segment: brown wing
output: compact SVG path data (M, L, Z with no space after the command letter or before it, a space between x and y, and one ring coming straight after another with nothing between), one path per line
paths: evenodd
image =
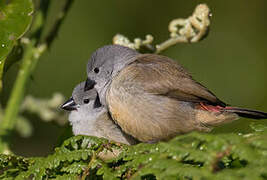
M106 93L107 106L113 120L121 127L123 131L139 140L143 142L152 142L160 140L166 140L178 134L189 132L194 130L205 131L209 128L204 127L197 117L197 110L193 107L191 102L207 101L210 102L218 102L215 96L209 93L204 87L193 81L190 75L180 66L167 59L163 59L162 56L155 56L159 60L155 60L149 55L142 56L139 56L135 62L126 67L113 78L111 84ZM198 87L198 91L194 90Z
M142 87L144 91L149 93L154 94L162 95L178 99L178 100L192 102L205 102L210 104L215 105L225 106L226 104L220 100L210 91L205 87L191 78L193 77L180 65L176 62L171 59L164 56L157 55L151 54L145 54L140 56L128 67L133 70L135 75L131 78L135 83L139 83L143 85ZM139 70L141 72L135 72Z

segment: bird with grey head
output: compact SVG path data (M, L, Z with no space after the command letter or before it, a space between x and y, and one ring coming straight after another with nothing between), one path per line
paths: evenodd
M115 124L113 120L110 117L106 108L100 104L96 89L91 89L87 91L84 91L85 82L82 82L75 87L72 94L72 97L61 106L62 109L70 111L69 118L70 123L72 127L73 135L84 135L100 137L117 142L130 145L136 144L138 142L134 138L124 133L119 126Z
M177 62L167 57L154 54L141 54L134 50L129 48L117 45L107 45L95 51L92 55L87 66L87 79L84 90L95 88L99 95L100 99L100 103L106 106L114 121L121 127L123 131L131 135L140 141L145 142L153 142L161 140L167 140L177 135L193 131L210 131L212 127L234 121L240 117L244 117L256 119L267 119L267 113L253 110L229 106L218 98L209 90L198 82L194 80L190 74Z

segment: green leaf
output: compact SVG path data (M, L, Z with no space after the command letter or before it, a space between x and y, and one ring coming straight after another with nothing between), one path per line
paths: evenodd
M16 43L17 40L23 36L23 35L28 29L31 23L32 19L33 9L33 5L32 0L13 0L11 1L1 0L0 5L0 92L2 88L2 79L5 61L5 60L12 49Z

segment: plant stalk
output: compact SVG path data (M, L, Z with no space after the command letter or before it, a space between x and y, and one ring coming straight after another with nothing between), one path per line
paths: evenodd
M35 41L31 40L32 41L28 41L25 47L24 55L23 55L21 67L19 71L10 96L5 113L3 120L1 121L0 130L0 153L9 153L8 141L11 135L11 133L15 126L16 122L16 118L25 93L25 88L32 72L32 71L36 65L39 58L40 50L39 48L34 47Z

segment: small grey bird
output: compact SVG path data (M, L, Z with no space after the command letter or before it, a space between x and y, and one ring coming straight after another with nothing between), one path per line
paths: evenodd
M152 54L141 54L134 50L126 47L115 45L107 45L97 50L92 55L88 63L87 70L88 78L85 85L84 90L95 88L99 95L101 104L107 107L113 119L122 129L126 133L143 142L153 142L161 140L166 140L178 134L186 133L192 131L208 131L213 127L238 119L238 116L256 119L267 119L267 113L258 111L228 106L205 87L193 79L191 75L179 64L173 60L164 56Z
M60 107L65 110L71 111L69 115L69 120L72 126L72 130L74 135L86 135L106 138L106 139L125 144L132 145L138 142L133 138L127 134L123 133L119 126L114 123L105 107L101 106L97 93L95 89L87 90L89 91L84 91L85 82L82 82L74 88L71 98Z

